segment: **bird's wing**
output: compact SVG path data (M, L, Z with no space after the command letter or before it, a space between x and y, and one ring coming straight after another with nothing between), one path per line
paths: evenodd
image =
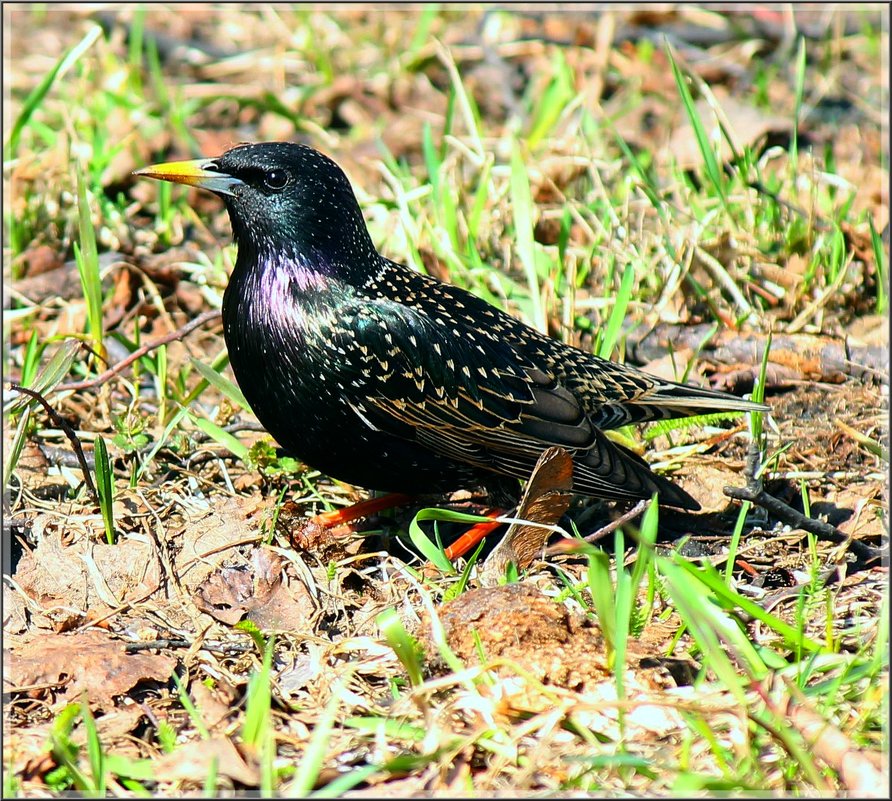
M509 444L518 434L570 448L587 448L593 441L592 427L578 400L551 375L539 369L507 343L487 334L385 299L342 304L339 310L342 320L331 340L342 382L349 379L372 406L411 426L456 428L481 434L487 432Z
M770 411L769 407L719 391L689 385L658 378L626 365L619 364L576 349L568 348L555 340L530 329L513 328L512 332L521 340L518 347L528 358L549 368L575 397L589 410L592 424L602 430L614 429L625 425L725 411Z
M392 301L381 299L340 306L341 324L331 341L343 385L352 384L353 409L369 426L416 441L452 459L526 479L543 449L555 444L568 450L575 459L574 490L601 497L638 498L660 491L666 501L690 507L693 500L665 480L653 475L644 461L611 442L592 422L590 413L556 376L539 368L512 345L482 330L453 325L455 320L433 316Z

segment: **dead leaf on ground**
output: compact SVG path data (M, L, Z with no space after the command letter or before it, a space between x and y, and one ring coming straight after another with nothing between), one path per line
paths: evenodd
M729 505L729 499L724 494L724 487L729 486L744 486L745 480L742 471L742 465L725 459L704 457L691 466L686 465L679 471L673 474L673 482L696 498L701 505L703 513L724 511Z
M216 682L213 690L201 681L193 681L190 686L190 690L203 721L208 729L212 731L235 711L237 707L236 691L228 682L221 680Z
M156 780L162 782L190 781L204 784L212 768L215 764L217 773L245 786L254 787L259 784L260 776L258 767L255 763L248 764L230 738L218 737L179 745L174 752L162 756L153 762L153 772Z
M71 634L59 634L49 637L44 636L23 644L10 646L5 652L4 691L11 692L19 688L35 685L58 685L51 707L56 710L71 702L76 701L86 692L91 708L106 709L112 707L114 697L127 693L142 680L166 681L176 665L176 659L171 656L144 653L128 654L123 643L100 631L85 631Z
M298 631L304 629L316 610L313 597L303 581L293 574L288 561L270 548L259 547L252 550L250 566L222 569L208 578L196 591L194 599L198 608L227 625L233 625L246 617L264 631Z
M504 574L507 566L511 561L521 570L528 568L542 552L545 544L552 532L548 526L555 526L566 511L572 498L573 468L572 459L567 451L558 447L552 447L543 452L534 468L515 517L530 524L513 523L504 536L486 559L481 570L480 579L483 584L493 586Z
M257 495L246 498L241 496L218 499L201 513L195 514L183 526L182 545L174 560L174 568L184 589L192 594L213 573L225 563L237 559L241 565L247 563L236 547L256 541L261 537L258 512L265 506L262 496Z
M89 611L103 606L112 608L144 598L159 587L161 570L155 549L152 545L137 538L129 538L114 545L94 542L84 536L67 545L62 539L69 533L61 528L45 529L35 549L24 553L16 570L15 581L34 603L46 611L41 616L32 605L31 611L36 625L43 628L65 628L69 619L83 619Z
M26 630L28 624L27 611L27 604L21 594L4 583L3 588L3 634L17 634Z

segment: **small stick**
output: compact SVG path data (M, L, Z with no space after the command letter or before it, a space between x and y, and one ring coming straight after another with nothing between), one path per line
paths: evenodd
M134 653L146 650L188 648L195 644L187 639L175 639L158 639L150 641L126 642L124 646L127 653ZM254 649L253 643L244 643L240 642L224 643L205 641L201 646L200 650L227 653L242 653Z
M747 501L763 508L782 522L813 534L820 538L837 543L847 543L852 552L864 560L881 558L884 553L883 549L875 548L852 538L836 527L828 523L808 517L766 492L760 486L757 490L749 486L744 488L732 487L724 487L724 494L736 500Z
M10 384L11 389L25 394L39 402L55 425L63 431L71 443L83 474L85 482L96 504L100 502L82 446L73 428L56 411L40 393L17 384Z
M626 512L591 534L583 537L584 541L592 543L611 533L629 521L643 513L650 502L649 499L642 499L632 509Z
M591 534L582 538L585 542L593 543L611 533L627 522L642 514L645 510L650 501L645 498L637 503L634 507L617 518L608 523ZM575 542L575 540L569 540L565 538L546 549L545 554L548 556L564 553L567 542Z
M76 391L93 388L101 385L125 369L131 364L151 351L163 345L183 338L197 328L221 316L221 312L217 310L211 310L203 313L178 329L138 348L132 353L95 378L88 380L60 385L56 387L56 391Z

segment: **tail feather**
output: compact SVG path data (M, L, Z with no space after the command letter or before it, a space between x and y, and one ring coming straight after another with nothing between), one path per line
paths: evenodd
M599 410L598 420L593 421L600 429L610 429L632 424L721 412L737 411L744 412L754 411L767 412L771 410L767 405L748 400L720 391L679 384L672 382L664 382L657 385L633 399L627 399L621 402L604 404Z
M661 503L693 511L700 510L700 504L685 491L667 479L654 473L642 458L598 432L595 446L583 453L577 453L574 457L573 492L597 497L627 500L647 499L657 492Z

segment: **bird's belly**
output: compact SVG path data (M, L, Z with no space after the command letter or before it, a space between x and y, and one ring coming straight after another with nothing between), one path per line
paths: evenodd
M279 352L272 360L260 348L248 354L243 348L236 356L231 353L231 362L238 384L258 420L286 452L332 478L369 489L417 494L452 490L479 483L478 472L471 467L438 454L412 440L374 428L355 411L355 406L340 388L325 380L315 358L292 358L285 365Z

